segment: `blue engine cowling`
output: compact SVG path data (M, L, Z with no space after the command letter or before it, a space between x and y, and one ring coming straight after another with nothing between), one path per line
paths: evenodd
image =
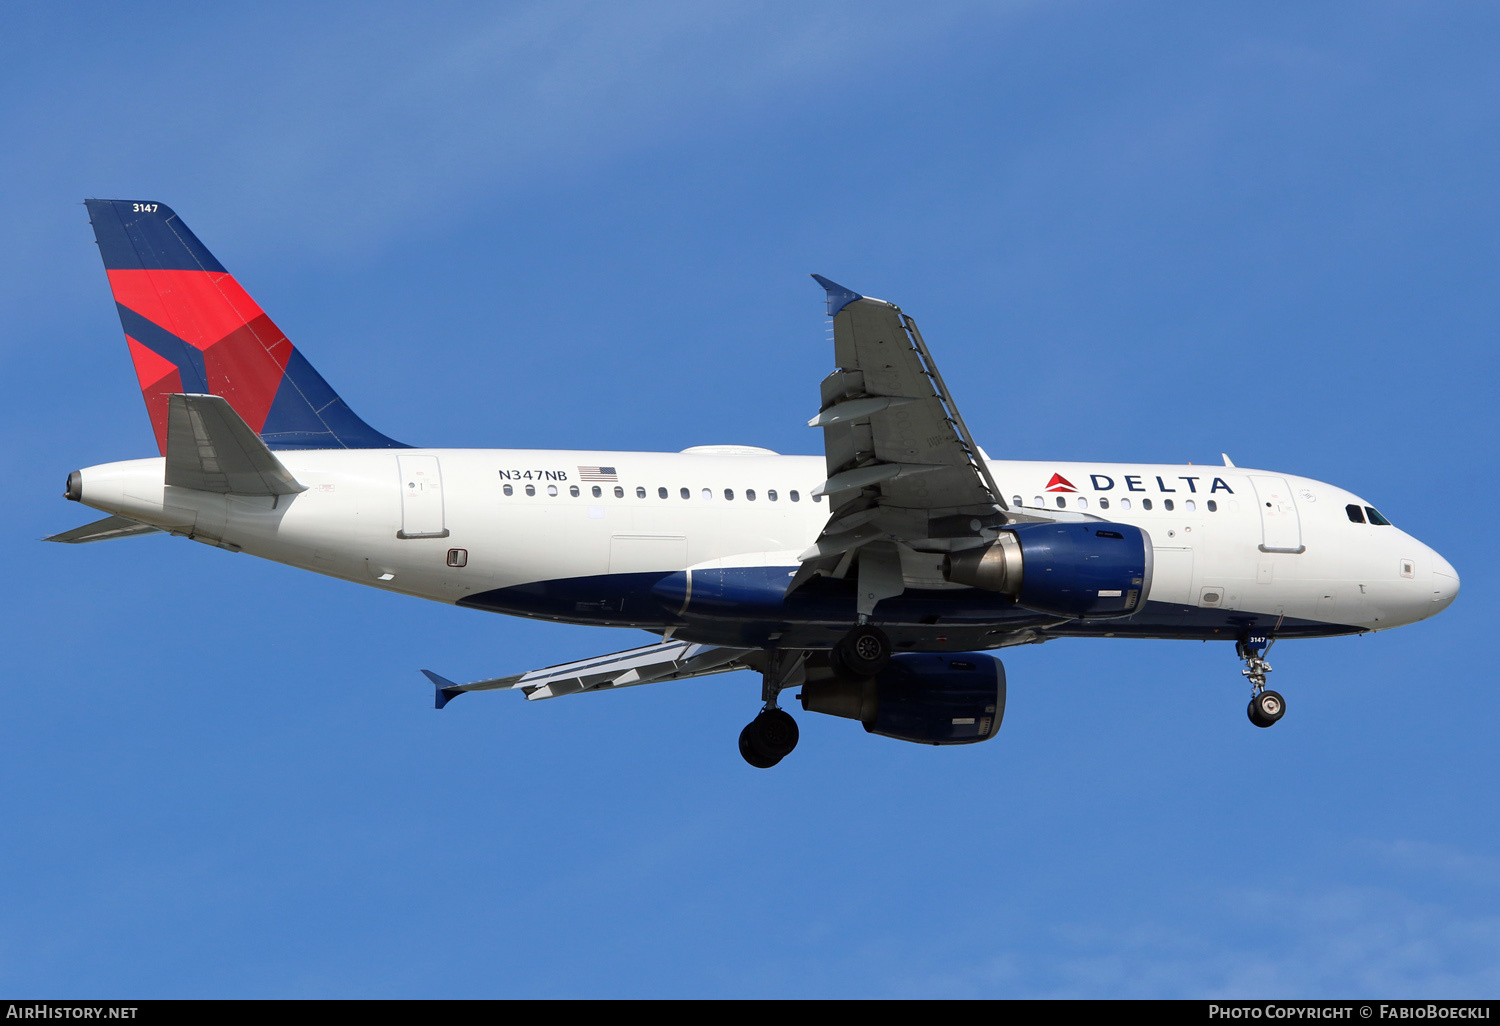
M987 740L998 731L1004 714L1006 695L1005 671L1000 660L984 653L904 653L893 656L888 667L875 678L852 680L839 678L805 683L799 696L804 710L860 720L867 732L911 742L938 745L967 744Z
M1007 528L988 546L954 552L947 558L945 574L954 583L1000 592L1027 608L1073 618L1109 618L1134 614L1149 591L1152 567L1152 551L1149 536L1136 526L1100 521L1060 523L1024 523Z
M1019 540L1024 567L1018 603L1031 609L1082 618L1104 618L1131 615L1140 606L1149 591L1152 562L1151 542L1143 530L1130 525L1102 522L1055 524L1023 524L1011 528Z

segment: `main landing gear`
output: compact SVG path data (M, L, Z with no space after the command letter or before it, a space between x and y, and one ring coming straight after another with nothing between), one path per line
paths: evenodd
M891 642L885 633L878 628L867 624L861 624L848 632L830 651L830 662L836 675L859 679L877 676L889 663L892 652Z
M768 650L762 685L763 710L742 731L739 738L740 754L752 766L762 769L772 768L795 749L799 739L799 729L794 718L777 705L777 696L782 689L801 683L806 678L803 670L808 651Z
M767 652L762 688L763 710L741 732L739 742L741 756L752 766L763 769L773 767L793 751L799 739L799 729L793 717L777 706L777 696L782 689L804 682L808 652L773 649ZM892 645L886 634L874 626L862 623L849 631L829 652L829 662L836 676L861 680L876 676L886 668L892 655Z
M1247 716L1255 726L1263 728L1269 727L1281 719L1285 712L1285 699L1277 692L1266 688L1266 679L1272 668L1265 658L1275 640L1270 635L1252 635L1237 643L1236 650L1238 656L1246 665L1242 672L1250 681L1252 688L1252 697L1247 708Z

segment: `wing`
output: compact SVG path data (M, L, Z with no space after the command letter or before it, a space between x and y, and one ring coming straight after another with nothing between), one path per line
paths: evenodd
M818 491L829 495L835 509L868 487L875 487L883 504L896 508L987 514L1006 507L913 321L894 305L881 300L864 297L815 275L828 292L828 305L833 324L837 369L823 382L821 412L809 425L823 427L829 479Z
M422 671L437 688L436 707L441 708L454 697L468 691L507 689L519 689L531 700L559 697L585 691L598 691L642 684L684 679L750 668L742 659L761 655L759 651L710 646L680 641L667 641L658 644L512 675L462 684L457 684L427 670Z
M997 529L1010 520L1031 518L1011 513L913 321L891 303L859 295L820 276L813 276L827 290L837 369L822 382L821 411L808 425L823 428L828 479L814 493L830 496L831 515L820 537L804 554L793 588L819 573L841 578L858 569L859 613L868 614L879 599L899 594L906 586L945 587L940 568L942 554L994 539Z

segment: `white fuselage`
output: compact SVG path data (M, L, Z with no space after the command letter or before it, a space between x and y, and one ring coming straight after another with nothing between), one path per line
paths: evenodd
M277 455L306 491L282 497L241 497L165 486L162 457L107 464L82 470L82 503L197 540L378 588L443 602L538 582L716 566L794 566L828 520L828 504L811 496L825 476L824 458L753 453L623 453L543 450L284 450ZM1300 477L1231 467L989 461L995 479L1012 505L1079 512L1136 526L1150 534L1155 566L1148 601L1207 610L1231 610L1374 630L1414 622L1444 610L1458 592L1457 573L1438 553L1396 527L1352 522L1345 507L1368 505L1345 489ZM919 557L903 567L912 587L952 589Z

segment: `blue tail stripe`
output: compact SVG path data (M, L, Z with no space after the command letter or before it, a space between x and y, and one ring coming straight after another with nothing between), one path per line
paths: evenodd
M411 448L407 444L396 441L371 427L355 414L312 365L295 349L290 358L265 423L260 433L267 446L274 450L347 448L352 449L383 448Z
M170 208L157 202L89 199L85 201L106 270L166 269L171 270L201 270L225 274L225 269L201 243Z
M209 392L203 355L198 349L121 304L116 303L117 308L125 333L149 349L172 363L178 368L183 388L186 392L205 394Z

